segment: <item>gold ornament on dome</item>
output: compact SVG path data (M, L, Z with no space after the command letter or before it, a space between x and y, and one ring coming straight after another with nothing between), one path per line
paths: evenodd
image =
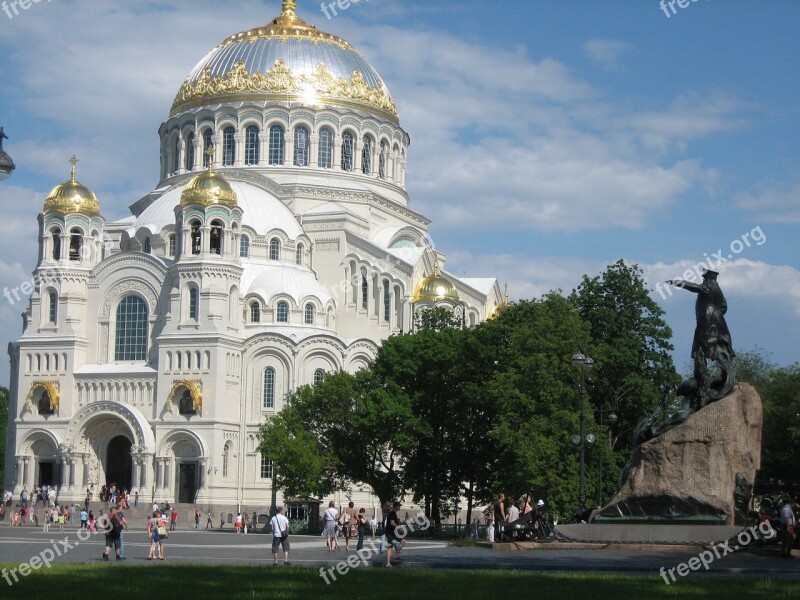
M72 166L70 180L53 188L46 198L44 205L44 211L56 212L65 214L74 213L81 213L93 215L100 213L100 205L94 193L76 180L76 166L79 161L74 154L69 162Z
M172 414L174 405L177 403L172 400L177 397L177 393L180 389L184 388L188 390L192 399L192 409L198 413L202 413L202 382L199 380L178 380L173 385L167 397L165 408Z
M278 60L267 73L249 73L243 61L238 61L224 77L212 76L208 66L196 81L186 81L179 90L172 107L172 114L199 105L212 98L229 97L252 94L275 94L279 100L297 100L310 103L366 105L396 120L398 115L394 101L385 88L379 89L370 87L360 72L354 70L350 81L335 77L324 64L318 63L312 75L295 75L283 60Z

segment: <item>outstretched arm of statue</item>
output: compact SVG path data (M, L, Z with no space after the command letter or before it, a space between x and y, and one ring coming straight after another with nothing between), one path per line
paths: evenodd
M707 289L704 285L700 284L691 283L684 280L667 280L666 283L671 285L685 289L694 293L703 293L707 291Z

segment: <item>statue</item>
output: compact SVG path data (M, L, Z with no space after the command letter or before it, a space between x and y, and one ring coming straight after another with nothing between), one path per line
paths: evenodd
M718 272L705 270L701 285L679 280L666 282L698 294L695 308L697 323L692 347L691 356L694 362L694 376L681 384L678 389L679 394L691 400L693 410L697 411L711 402L721 399L730 393L735 382L734 361L735 354L732 347L731 336L724 316L727 311L727 302L717 282ZM720 376L712 380L707 364L709 360L715 362Z

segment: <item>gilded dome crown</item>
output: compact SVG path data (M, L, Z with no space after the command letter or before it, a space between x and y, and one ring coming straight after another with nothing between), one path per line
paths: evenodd
M186 205L195 203L205 205L221 204L229 207L233 207L237 206L237 198L236 193L223 175L213 172L210 169L193 178L189 182L185 187L181 195L181 205Z
M321 31L296 16L294 0L284 0L282 14L261 27L236 34L226 39L197 64L184 81L174 101L171 112L172 117L189 109L227 101L238 102L249 100L290 101L317 106L345 107L364 111L394 122L399 121L395 104L384 83L376 71L353 46L339 37Z
M100 206L96 196L91 190L76 180L76 166L79 160L73 155L70 161L72 168L70 180L53 188L45 200L44 207L44 212L75 213L82 213L92 215L100 214Z
M441 275L437 264L434 265L434 272L423 279L418 285L411 302L427 301L434 302L445 300L459 302L459 296L455 285L450 281Z

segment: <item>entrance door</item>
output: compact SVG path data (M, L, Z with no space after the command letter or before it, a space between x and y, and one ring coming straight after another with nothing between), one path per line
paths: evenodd
M116 484L118 488L122 488L131 489L133 466L131 452L132 442L124 436L116 436L109 442L107 452L107 462L105 471L107 485Z
M41 487L45 485L52 486L55 484L54 475L54 461L39 461L38 468L39 466L39 471L38 486Z
M179 468L178 503L194 503L197 489L196 478L197 463L180 463Z

